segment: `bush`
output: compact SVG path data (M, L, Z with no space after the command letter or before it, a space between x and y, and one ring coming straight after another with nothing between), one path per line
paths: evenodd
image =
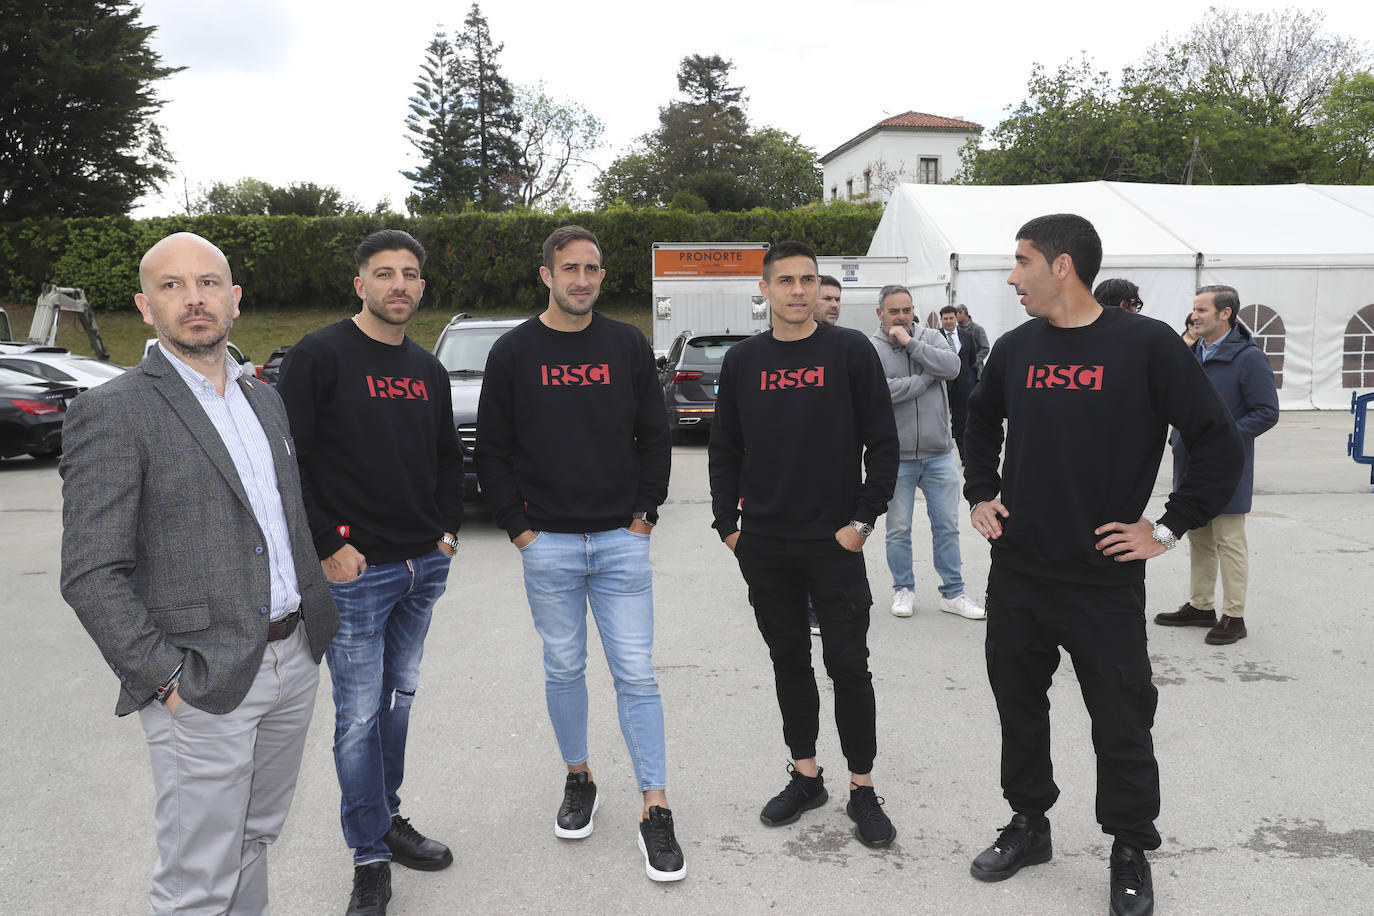
M607 274L602 295L609 304L647 304L651 293L651 244L656 241L776 241L792 238L806 240L821 254L848 255L866 252L881 215L880 209L835 205L785 211L695 212L684 209L633 210L622 208L583 213L518 211L415 217L365 215L330 217L270 216L185 216L135 220L124 217L25 220L0 224L0 299L17 303L34 302L43 281L82 289L97 309L132 309L140 257L155 241L173 232L191 230L222 248L242 288L244 310L302 307L350 307L357 301L350 280L356 273L352 252L363 236L384 226L409 230L427 248L425 299L440 311L529 312L540 310L548 297L538 274L542 241L558 226L575 222L594 232L601 242Z

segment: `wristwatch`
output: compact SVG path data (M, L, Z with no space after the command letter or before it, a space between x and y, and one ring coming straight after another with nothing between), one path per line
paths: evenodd
M455 536L445 533L439 541L447 546L456 553L458 546L458 542Z
M650 520L648 511L638 511L633 513L632 514L632 519L639 520L652 527L656 524L656 520Z
M860 536L866 538L870 536L874 530L874 525L856 520L852 520L850 525Z
M1154 525L1151 537L1164 546L1166 550L1170 550L1177 546L1177 539L1173 532L1168 527L1163 524L1158 523Z

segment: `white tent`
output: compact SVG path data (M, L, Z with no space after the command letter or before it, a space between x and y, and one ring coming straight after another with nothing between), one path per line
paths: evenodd
M869 255L908 256L908 275L922 315L947 304L964 304L993 338L1027 319L1006 279L1011 270L1016 230L1029 219L1046 213L1074 212L1092 221L1103 239L1104 261L1095 283L1110 277L1125 277L1140 285L1146 313L1180 329L1197 287L1221 282L1239 289L1243 317L1271 358L1283 408L1348 408L1352 388L1374 388L1374 187L1307 186L1182 186L1097 182L1073 184L1022 186L903 185L892 198L876 232Z

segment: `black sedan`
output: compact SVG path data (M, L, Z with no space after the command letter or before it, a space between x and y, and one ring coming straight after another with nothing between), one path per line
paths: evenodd
M689 331L681 334L675 339L666 356L658 359L659 372L670 429L675 443L679 441L686 430L707 430L714 415L720 367L725 354L731 347L748 336L741 334L695 334Z
M61 430L68 402L81 392L81 388L44 379L21 371L0 367L0 459L26 454L41 459L54 457L61 452Z

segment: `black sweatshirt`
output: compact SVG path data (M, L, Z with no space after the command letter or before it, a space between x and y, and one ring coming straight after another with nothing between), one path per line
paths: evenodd
M723 540L742 526L749 532L790 539L828 539L853 519L872 524L893 496L900 450L889 389L877 354L867 338L857 331L820 323L814 333L798 341L779 341L768 331L743 341L728 350L722 365L709 449L709 468L715 528Z
M648 512L651 522L667 494L671 459L671 444L662 394L649 345L637 328L593 312L589 326L575 333L553 330L534 317L501 337L489 353L479 404L476 467L481 487L495 519L513 539L526 530L582 533L629 526L633 512Z
M305 336L284 358L277 390L285 403L300 466L304 501L318 556L326 559L349 542L373 564L411 559L433 551L444 531L458 532L463 512L462 452L453 423L448 373L436 358L407 337L399 347L371 339L349 318Z
M1161 521L1177 536L1207 523L1223 508L1236 486L1242 466L1241 444L1229 412L1195 358L1173 329L1158 321L1120 309L1108 308L1093 323L1079 328L1060 328L1036 318L1001 336L970 399L965 438L965 495L971 505L998 496L1009 511L1001 537L991 542L993 563L1036 577L1092 585L1122 585L1144 580L1145 561L1118 562L1095 549L1097 527L1109 522L1136 523L1146 508L1157 476L1169 424L1179 429L1193 457L1188 473L1167 500ZM998 472L1004 417L1006 421L1006 455Z

